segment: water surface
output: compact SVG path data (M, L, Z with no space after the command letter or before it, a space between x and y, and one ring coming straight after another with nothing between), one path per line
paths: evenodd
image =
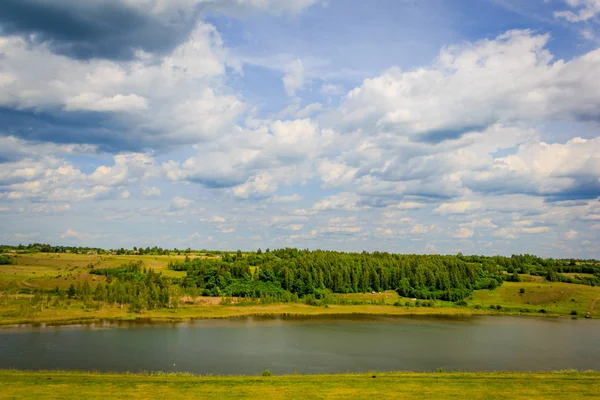
M338 317L325 316L316 318L245 318L156 325L124 323L117 325L0 329L0 368L39 369L68 369L106 371L185 371L203 374L259 374L266 368L276 374L291 373L327 373L400 370L431 371L443 366L446 370L481 371L530 371L566 369L600 369L600 320L587 320L524 318L488 316L463 318L438 318Z

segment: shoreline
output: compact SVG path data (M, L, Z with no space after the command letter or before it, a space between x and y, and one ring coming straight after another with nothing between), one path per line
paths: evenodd
M201 321L220 320L253 317L266 318L314 318L329 317L333 318L346 317L379 317L402 318L422 317L443 318L463 318L485 316L503 316L554 319L559 318L586 319L582 316L575 316L559 314L526 313L506 311L490 311L478 309L460 308L418 308L419 312L391 306L334 306L326 307L303 306L305 310L297 310L277 309L281 304L275 304L267 306L244 306L241 310L240 307L222 306L206 307L196 310L198 313L186 313L194 308L187 308L178 316L176 311L169 315L157 315L151 312L144 314L134 314L129 312L114 316L80 316L61 318L24 318L19 320L6 322L0 319L0 329L9 329L49 327L63 327L100 324L109 325L124 323L157 325ZM220 314L216 312L216 307L219 307L218 311L234 311ZM362 310L352 310L353 307L360 307ZM374 308L368 311L369 307Z

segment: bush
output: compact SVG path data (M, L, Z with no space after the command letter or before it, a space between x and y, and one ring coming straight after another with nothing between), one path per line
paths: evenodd
M522 287L519 291L520 294L524 294L525 293L525 289L523 288Z
M548 312L544 309L541 309L540 308L539 313L545 314Z
M0 255L0 265L10 265L14 264L14 260L10 257L6 255Z
M468 303L464 300L460 300L453 303L457 306L462 307L467 307L468 305Z
M262 374L263 377L267 377L272 376L272 373L269 371L271 370L265 369Z
M577 311L573 310L569 313L571 314L569 315L576 316L578 315Z
M479 310L480 309L482 308L481 305L478 304L474 306L474 308Z

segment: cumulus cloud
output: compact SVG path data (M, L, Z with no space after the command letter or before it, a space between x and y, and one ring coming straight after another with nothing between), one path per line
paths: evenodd
M227 93L222 81L227 64L235 68L235 61L228 56L218 32L210 25L198 22L187 41L180 43L169 53L158 58L139 52L134 59L120 62L98 59L83 61L52 53L47 42L31 46L20 36L5 36L0 39L0 51L3 55L2 79L4 83L0 92L0 105L23 110L6 121L12 124L36 124L36 130L15 130L22 138L98 145L107 150L139 149L150 146L158 148L187 143L193 143L217 137L232 129L246 106L234 95ZM59 130L45 124L39 112L53 115L58 123L65 122L64 129ZM81 115L89 112L108 114L101 117L97 114L86 118ZM74 130L73 123L80 125ZM128 135L120 134L127 129Z
M543 142L522 144L515 154L495 159L493 164L489 170L482 171L467 178L467 183L472 189L490 192L507 193L524 193L547 196L556 199L588 199L600 196L600 137L588 140L576 137L563 144L558 143L548 144Z
M350 91L346 96L339 110L331 116L347 129L366 129L373 126L380 132L392 132L406 135L417 141L436 142L459 137L470 131L482 129L500 122L532 121L548 117L582 120L599 119L600 100L597 95L600 83L589 72L600 68L600 50L595 50L569 61L556 60L546 47L550 35L538 35L526 30L515 30L503 34L492 40L482 40L472 44L450 46L441 51L434 65L406 72L394 67L377 77L365 80L362 85Z
M187 208L193 204L193 200L187 199L182 197L176 196L171 199L171 209L174 210L179 210Z
M262 173L251 178L241 185L236 186L232 189L235 196L241 198L246 199L252 197L263 197L271 194L275 192L277 188L277 184L269 174L265 173Z
M284 70L285 74L282 79L284 87L286 91L289 96L294 96L297 90L303 87L305 83L305 77L304 68L301 60L297 59L287 65Z

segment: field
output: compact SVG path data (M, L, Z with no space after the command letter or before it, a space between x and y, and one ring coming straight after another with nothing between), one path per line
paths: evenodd
M300 399L372 399L391 398L414 399L449 399L458 397L472 399L586 399L597 398L600 388L600 373L593 372L517 373L373 373L366 374L251 377L222 377L182 375L155 375L103 374L72 372L38 372L0 371L0 399L74 399L87 398L149 399L154 398L173 399L177 398L228 399L260 398L265 399L295 398Z
M137 314L129 312L128 308L105 304L95 308L78 300L66 300L57 305L52 299L42 301L42 308L33 312L27 311L33 296L28 292L39 289L67 288L70 284L87 280L93 288L98 283L103 281L104 277L88 273L91 269L115 267L130 261L143 260L144 266L169 276L184 276L184 272L167 270L168 262L185 259L185 255L157 256L131 256L35 253L18 255L16 265L0 265L0 325L24 323L68 323L101 320L123 320L146 319L158 321L181 321L198 318L223 318L237 316L274 314L289 315L345 314L412 315L469 315L492 314L569 316L573 313L581 317L589 312L592 317L600 316L600 304L593 309L594 299L600 299L600 288L582 285L547 282L539 277L522 276L523 282L506 282L498 289L476 291L471 298L466 298L467 306L458 307L454 303L437 301L434 307L417 307L415 300L399 297L394 290L378 293L361 293L338 295L340 300L344 300L352 305L309 306L297 303L277 304L223 305L220 298L195 297L192 304L182 304L178 309L159 309ZM191 254L190 257L203 257L203 254Z
M66 288L72 283L87 281L92 284L103 281L103 277L89 274L91 267L100 269L102 268L117 267L125 263L132 261L142 260L145 267L153 269L157 272L162 272L165 276L174 277L184 276L185 272L172 271L167 269L169 261L185 260L183 255L160 256L144 255L140 256L96 255L61 253L36 253L34 254L20 254L16 256L16 265L6 265L0 266L0 288L11 286L23 288L34 288L49 289L57 287Z

